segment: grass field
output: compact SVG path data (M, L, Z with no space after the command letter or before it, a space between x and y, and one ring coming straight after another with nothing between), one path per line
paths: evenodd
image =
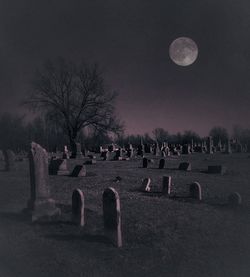
M212 155L196 154L170 157L166 158L166 169L158 169L158 159L146 169L142 169L142 161L138 159L126 161L97 161L97 165L87 165L88 177L74 178L63 176L50 176L51 194L63 211L61 218L55 221L32 224L30 218L23 211L29 198L29 172L28 161L16 162L16 170L12 172L0 171L0 277L37 277L128 276L173 276L178 277L205 276L246 277L250 276L250 161L249 154L236 154L228 155L217 153ZM108 185L114 187L120 195L123 239L123 248L117 249L108 242L103 235L102 206L102 192ZM74 188L80 188L84 193L86 226L82 229L70 223L71 197ZM172 175L173 187L173 194L178 197L171 199L159 193L163 175ZM201 184L203 199L201 203L187 198L189 183L197 181ZM242 196L242 207L231 208L226 204L228 195L237 190ZM204 173L208 165L224 164L228 170L224 176ZM155 193L145 193L138 191L142 178L151 177ZM192 165L192 172L187 172L176 170L181 161L189 161ZM69 160L69 168L73 168L77 161ZM119 183L115 181L116 176L123 178Z

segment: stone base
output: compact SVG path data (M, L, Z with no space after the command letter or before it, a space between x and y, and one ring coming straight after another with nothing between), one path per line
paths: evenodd
M71 173L67 170L59 170L57 173L57 175L62 176L66 176L70 174Z
M51 199L41 199L37 200L34 202L30 200L29 200L28 204L28 208L31 212L32 222L44 219L48 220L52 218L50 217L55 217L60 215L61 214L61 210L55 206L55 200Z

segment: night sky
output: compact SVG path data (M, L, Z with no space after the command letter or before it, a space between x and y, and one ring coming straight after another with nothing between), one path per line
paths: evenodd
M98 62L105 71L105 76L110 86L119 92L117 103L117 111L126 124L128 133L139 133L150 132L157 127L162 127L171 132L183 131L191 129L205 136L214 125L224 126L230 129L235 123L250 128L250 111L250 0L244 0L98 0L79 1L67 0L28 0L0 0L0 111L20 111L19 103L29 89L29 82L35 69L41 65L45 59L61 56L74 61L84 59L91 62ZM182 67L173 63L167 54L170 43L179 36L191 37L199 47L199 57L192 66Z

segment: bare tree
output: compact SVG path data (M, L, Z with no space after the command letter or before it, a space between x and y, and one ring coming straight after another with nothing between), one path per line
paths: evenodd
M45 112L47 118L57 122L67 135L72 149L72 155L74 158L76 151L76 143L79 132L82 128L90 126L97 129L114 132L119 132L123 130L123 125L115 114L114 101L117 95L115 92L110 92L106 86L98 65L89 65L83 62L79 64L75 64L64 60L62 57L53 62L49 61L45 63L42 69L37 72L32 83L33 90L29 98L25 103L32 107L36 110L39 109Z

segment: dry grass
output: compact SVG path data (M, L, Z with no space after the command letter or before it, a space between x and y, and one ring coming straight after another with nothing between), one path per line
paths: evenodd
M141 168L142 160L120 161L98 161L96 165L87 165L88 177L74 178L63 176L50 176L51 195L63 210L63 215L59 221L40 224L32 224L25 214L21 213L29 197L29 182L28 161L18 162L16 172L0 172L1 195L0 204L0 277L41 276L74 276L174 276L178 277L205 276L219 277L224 276L250 277L250 219L249 215L250 207L250 160L247 154L238 154L228 155L218 154L210 155L194 154L186 156L166 158L166 169L158 170L158 160L147 169ZM121 202L122 226L124 245L123 249L116 249L103 237L102 206L102 191L110 185L119 191ZM142 178L151 177L155 190L160 190L162 175L171 175L174 183L173 192L178 196L185 196L188 192L188 184L197 180L202 186L203 201L199 203L183 197L170 199L158 193L143 193L138 191ZM76 188L82 189L85 195L86 225L82 230L70 223L71 193ZM243 197L243 207L233 209L225 205L228 194L237 190ZM225 176L202 173L211 164L223 164L229 169ZM189 161L192 165L192 172L184 172L176 170L181 161ZM123 179L119 182L115 182L116 175ZM70 169L74 167L75 161L70 161Z

